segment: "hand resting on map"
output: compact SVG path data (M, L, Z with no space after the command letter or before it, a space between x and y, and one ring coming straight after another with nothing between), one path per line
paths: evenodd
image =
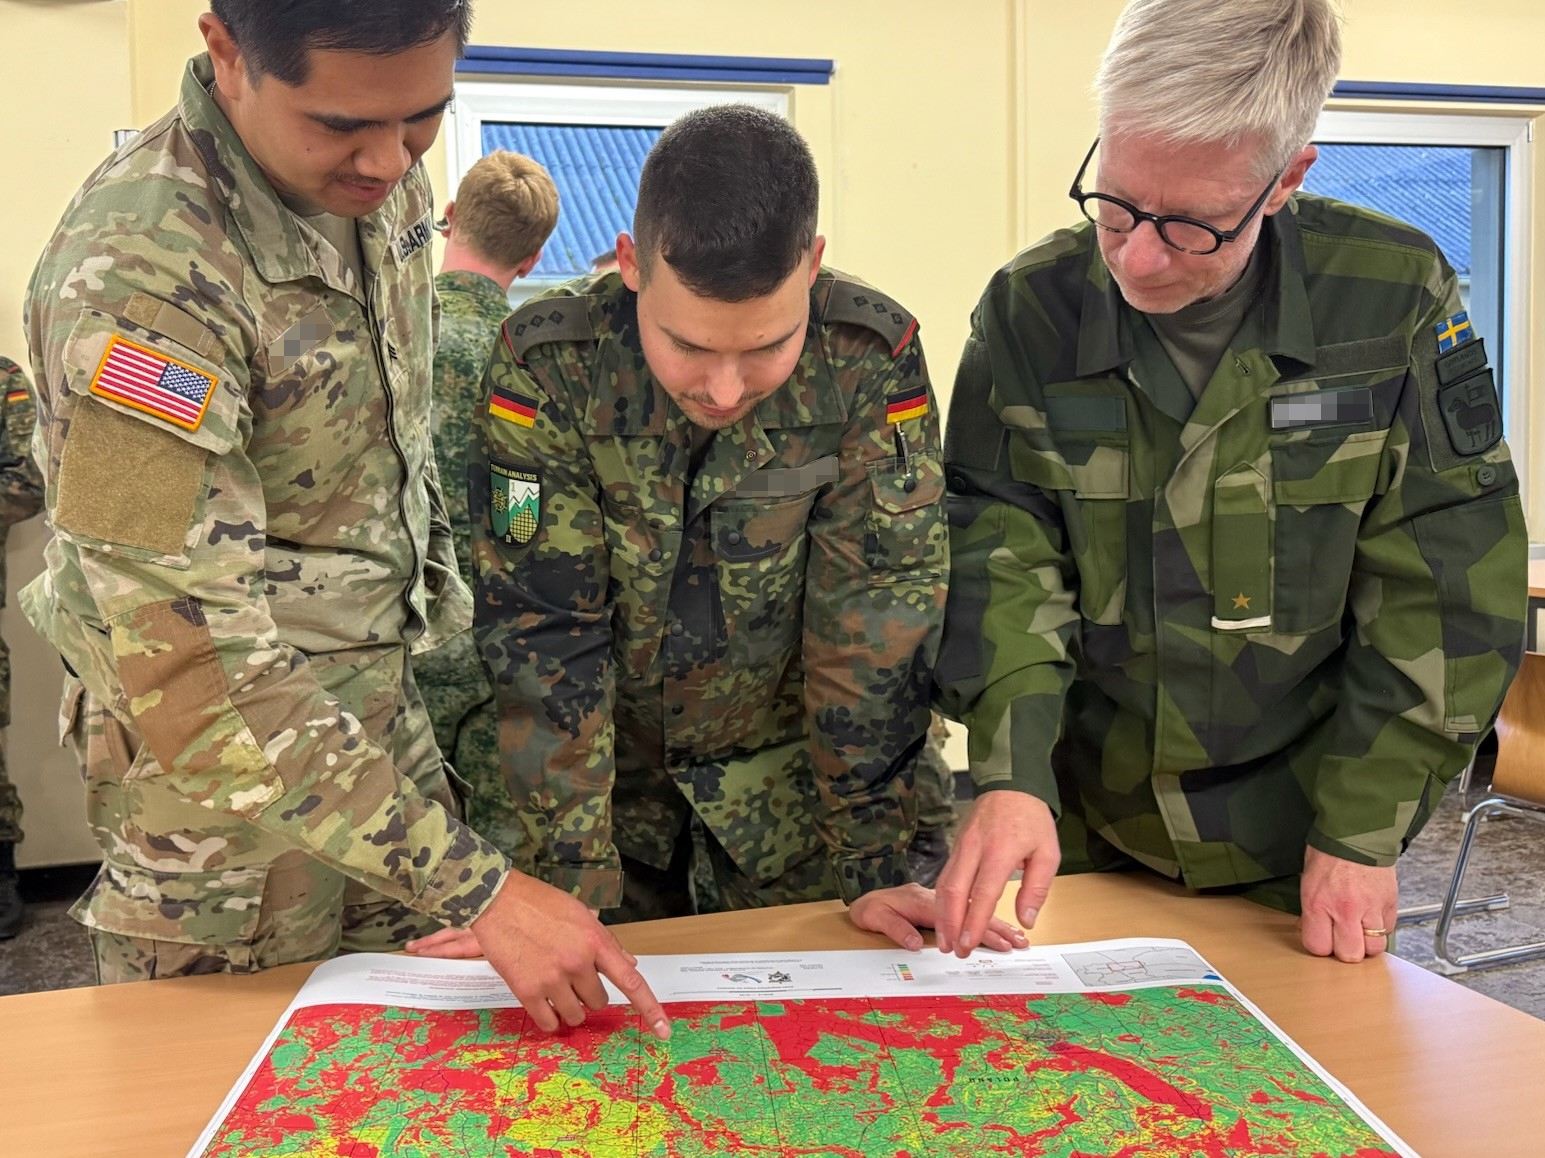
M934 927L938 902L934 891L913 882L904 886L876 890L861 897L848 908L850 920L858 928L884 935L903 948L916 952L923 947L923 939L917 929ZM994 916L986 926L980 943L988 949L1002 951L1025 947L1029 944L1025 932Z
M491 905L466 929L446 929L408 943L405 948L414 955L441 958L486 958L540 1028L551 1033L562 1024L576 1027L586 1020L586 1011L603 1011L609 1002L600 976L611 979L658 1038L670 1037L670 1024L657 998L637 969L637 961L578 899L558 889L512 869Z

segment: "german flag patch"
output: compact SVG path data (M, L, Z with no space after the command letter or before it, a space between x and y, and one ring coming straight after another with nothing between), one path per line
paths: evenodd
M28 400L30 396L29 392L24 389L19 390L12 390L6 394L6 401L7 405L15 405Z
M489 415L528 428L534 426L538 406L534 400L519 395L495 385L489 405Z
M929 398L926 386L918 386L887 397L887 418L890 424L897 424L911 419L923 417L929 410Z

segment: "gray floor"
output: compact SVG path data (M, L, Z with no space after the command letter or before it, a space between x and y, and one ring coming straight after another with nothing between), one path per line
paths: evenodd
M1545 825L1503 819L1486 824L1467 881L1466 895L1507 891L1513 901L1510 910L1463 919L1457 923L1450 947L1462 952L1525 941L1545 940L1545 874L1541 868L1545 845ZM27 926L16 939L0 943L0 995L93 984L94 978L86 936L65 912L91 873L58 872L24 874L24 889L40 899L29 907ZM1429 825L1402 862L1402 904L1440 899L1448 882L1462 826L1462 808L1457 790L1452 790ZM1545 1019L1545 960L1460 975L1456 982ZM1395 950L1408 960L1432 967L1432 936L1426 928L1402 929ZM1479 787L1469 795L1471 803L1482 794Z

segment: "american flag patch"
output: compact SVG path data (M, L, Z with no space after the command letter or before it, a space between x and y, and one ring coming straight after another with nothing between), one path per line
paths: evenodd
M189 431L198 429L217 384L217 378L204 371L114 335L89 387L92 394L162 419Z

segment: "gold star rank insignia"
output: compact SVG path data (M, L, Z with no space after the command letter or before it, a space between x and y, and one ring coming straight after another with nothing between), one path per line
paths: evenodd
M1250 609L1251 599L1242 593L1234 598L1233 605L1235 609Z

